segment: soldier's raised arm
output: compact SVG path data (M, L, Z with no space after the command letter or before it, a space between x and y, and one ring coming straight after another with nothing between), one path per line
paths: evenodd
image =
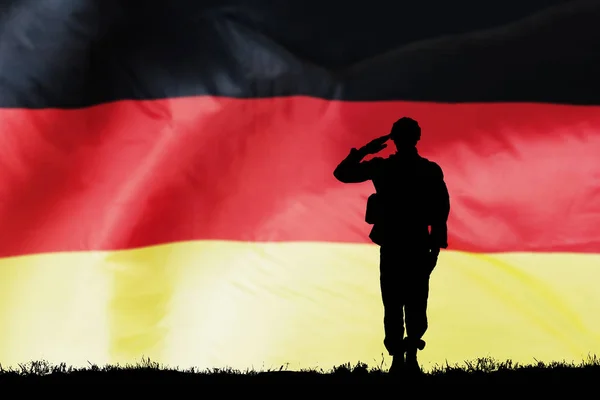
M338 181L345 183L358 183L366 181L372 178L374 168L380 159L374 159L367 161L362 161L368 154L375 154L388 146L384 143L389 139L389 134L375 139L359 149L353 148L345 159L341 161L339 165L335 169L333 174Z

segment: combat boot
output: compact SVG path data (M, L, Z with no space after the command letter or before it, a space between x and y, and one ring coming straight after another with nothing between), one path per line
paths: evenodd
M405 364L404 368L407 373L412 374L419 374L422 372L417 359L417 348L412 347L414 348L407 349Z
M405 361L404 366L405 371L410 374L421 374L422 371L418 363L417 354L417 350L422 350L425 346L425 342L422 340L413 341L407 338L405 346L406 350L406 357Z
M397 375L401 374L404 370L405 368L405 364L404 353L399 353L401 354L394 355L392 359L392 363L389 369L388 373L391 375Z
M392 356L392 363L388 372L391 375L399 375L404 371L405 367L405 355L406 347L404 341L402 341L399 348L396 348Z

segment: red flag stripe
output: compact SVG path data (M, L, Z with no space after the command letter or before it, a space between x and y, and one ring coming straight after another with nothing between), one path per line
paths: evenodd
M450 249L477 252L532 251L600 252L600 107L504 103L482 104L450 104L407 102L343 102L304 97L237 99L218 97L196 97L149 101L123 101L75 110L47 109L0 109L0 225L5 233L0 244L0 256L59 251L125 249L170 242L196 240L368 242L368 225L362 221L366 199L373 189L370 183L345 185L336 181L331 172L352 146L359 146L388 130L395 119L406 114L418 120L424 130L419 152L443 166L453 206L449 222Z

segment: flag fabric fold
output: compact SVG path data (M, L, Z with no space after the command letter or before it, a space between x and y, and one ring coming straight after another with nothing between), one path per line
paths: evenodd
M383 351L382 308L378 284L378 248L369 241L364 212L371 184L342 185L332 176L335 167L349 151L388 131L401 115L416 119L423 129L419 152L442 166L452 201L447 246L432 277L428 345L420 357L425 365L488 356L519 361L577 359L600 350L600 296L593 285L600 276L600 94L597 21L600 11L597 2L576 1L539 11L515 10L511 20L488 29L466 24L462 32L424 31L422 38L396 35L366 12L363 21L376 32L355 33L348 21L314 14L302 16L306 36L296 39L298 21L274 5L199 5L190 0L131 9L117 2L35 3L12 0L0 14L0 298L0 363L7 365L38 359L74 364L132 362L145 357L176 366L263 366L324 367L355 361L377 364ZM330 31L331 44L315 33L325 25Z

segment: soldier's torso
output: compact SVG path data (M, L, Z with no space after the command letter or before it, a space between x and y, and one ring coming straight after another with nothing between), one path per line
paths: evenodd
M428 228L430 211L432 176L432 170L431 163L426 159L416 154L407 156L395 155L382 161L375 172L372 180L380 201L382 219L373 228L378 230L377 234L399 244L403 243L409 246L416 246L425 245L429 238L429 232Z

